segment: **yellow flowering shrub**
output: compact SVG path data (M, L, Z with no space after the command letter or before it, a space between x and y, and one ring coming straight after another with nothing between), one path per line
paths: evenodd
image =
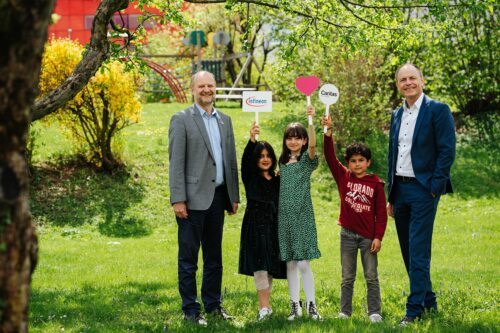
M55 113L54 116L73 139L79 152L89 162L104 170L110 171L122 165L119 159L119 132L128 125L138 122L142 108L136 95L137 90L141 82L138 71L130 70L126 71L123 63L117 60L113 60L104 64L79 94L62 109ZM79 44L67 39L56 39L49 42L45 50L42 63L41 79L39 84L41 95L47 94L61 84L71 73L73 69L80 60L83 49ZM47 117L50 122L51 117Z

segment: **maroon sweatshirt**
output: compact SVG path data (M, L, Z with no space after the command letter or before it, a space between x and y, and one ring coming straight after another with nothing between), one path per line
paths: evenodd
M382 240L384 235L387 223L386 197L384 191L384 182L377 176L373 174L366 174L363 178L358 178L342 165L336 156L334 147L333 138L324 135L324 154L328 165L337 184L341 202L340 209L339 225L364 237L370 239L377 239Z

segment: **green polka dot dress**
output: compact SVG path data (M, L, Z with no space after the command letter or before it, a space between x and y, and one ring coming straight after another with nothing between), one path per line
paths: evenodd
M311 160L308 155L308 151L305 151L298 162L287 165L280 164L280 189L278 223L278 236L281 260L286 261L312 260L321 257L317 242L317 234L310 191L310 179L312 172L318 167L318 157L316 156Z

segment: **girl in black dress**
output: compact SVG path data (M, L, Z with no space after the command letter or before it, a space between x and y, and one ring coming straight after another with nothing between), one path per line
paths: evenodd
M246 191L247 205L242 224L239 263L239 274L253 276L259 299L259 321L267 318L272 312L270 305L270 296L273 278L286 279L286 263L279 260L279 253L277 221L280 179L274 172L278 161L271 145L264 141L256 141L256 136L259 132L259 126L254 122L250 131L250 139L243 153L241 170L243 183Z

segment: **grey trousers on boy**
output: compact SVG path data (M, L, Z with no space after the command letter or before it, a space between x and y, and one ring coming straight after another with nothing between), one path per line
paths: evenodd
M377 268L378 262L377 255L370 252L372 240L363 237L356 233L342 227L340 234L340 244L342 272L341 297L341 311L350 317L352 313L352 300L354 284L356 276L357 262L357 254L359 248L361 257L367 288L367 295L368 315L381 313L381 300L380 291Z

